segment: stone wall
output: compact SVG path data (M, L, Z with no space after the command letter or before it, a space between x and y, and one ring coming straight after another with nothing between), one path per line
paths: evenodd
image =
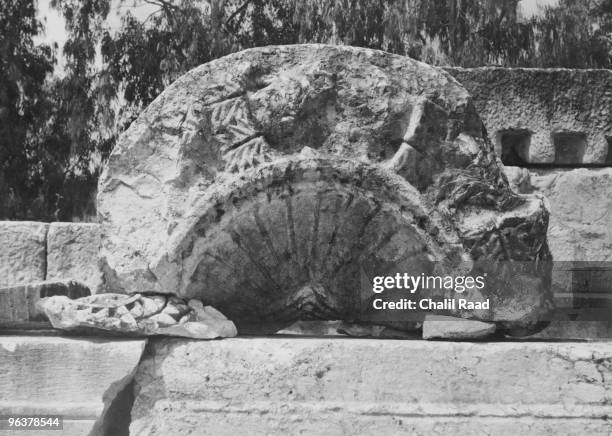
M506 165L539 164L562 165L602 164L612 165L612 154L609 150L612 146L612 70L527 69L485 68L464 69L460 68L446 68L473 96L475 105L486 126L489 135L496 145L496 151Z
M102 288L102 274L99 267L100 228L98 224L90 223L50 223L5 221L0 223L0 288L33 283L48 280L72 279L85 283L94 294Z
M612 307L612 293L608 284L612 282L612 169L607 167L612 166L612 70L530 69L482 68L444 68L452 75L472 94L475 107L483 120L498 155L506 166L506 174L517 191L524 193L540 193L547 198L551 213L547 239L555 262L553 285L558 306Z

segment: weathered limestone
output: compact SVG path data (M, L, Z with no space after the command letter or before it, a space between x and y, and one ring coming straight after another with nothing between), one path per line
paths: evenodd
M53 431L45 434L57 434L72 436L122 434L106 430L119 418L107 416L112 403L120 392L131 380L144 348L145 340L113 340L65 338L48 336L0 336L0 415L28 414L35 415L64 415L64 430L60 432ZM19 431L18 434L44 434L40 431L30 433Z
M473 300L491 298L491 310L461 312L465 316L501 323L505 328L534 326L550 309L546 239L547 213L540 198L516 195L507 185L468 92L442 71L410 59L367 49L316 45L257 48L228 56L191 70L160 95L120 139L100 180L98 202L102 226L102 251L108 266L108 284L113 292L168 292L186 298L197 298L216 307L237 323L316 318L361 320L370 316L371 280L374 275L402 272L462 274L488 272L490 279L486 293L465 293L461 297ZM432 298L453 297L453 290L428 294Z
M502 142L509 153L513 148L519 156L504 156L510 159L519 159L527 163L570 164L612 164L612 77L612 70L602 70L474 68L444 68L451 74L472 94L476 108L483 120L489 134L494 140L498 156L503 156Z
M608 320L601 320L597 321L589 320L573 320L569 319L553 320L546 328L532 336L528 339L559 340L583 340L595 341L604 339L608 340L612 339L612 322Z
M577 169L570 171L558 171L550 173L532 174L531 181L534 189L545 195L550 203L551 215L549 230L550 247L555 261L552 279L553 292L561 297L558 305L581 308L579 318L586 321L609 321L612 305L612 167L601 169Z
M12 286L45 280L46 274L46 239L48 224L35 222L22 222L1 221L0 226L0 287Z
M483 339L491 336L496 330L495 324L472 320L463 319L444 316L427 315L423 323L422 330L422 335L423 339Z
M452 432L462 434L515 434L518 430L530 434L608 434L612 429L610 400L612 396L612 345L608 343L485 343L371 340L247 338L208 342L187 342L176 340L154 340L149 354L139 367L135 379L135 401L132 411L131 436L181 435L205 433L220 435L240 434L248 427L250 434L424 434Z
M47 239L47 280L72 278L83 282L95 293L101 291L103 285L101 268L98 264L100 241L100 225L93 223L50 223Z
M549 244L555 260L564 261L612 261L612 168L590 169L581 168L572 170L558 170L553 172L531 173L531 184L534 190L546 196L550 204L551 214L549 229Z
M200 301L196 300L185 301L175 297L156 295L98 294L74 300L64 296L49 297L39 302L40 309L55 328L73 331L93 331L99 333L111 333L128 336L144 336L159 335L178 336L202 339L210 339L236 336L237 330L233 323L218 311L209 306L204 307Z
M590 303L591 307L612 307L612 230L610 214L612 210L612 168L590 169L583 168L570 170L523 170L505 167L510 180L512 174L522 174L523 178L521 192L536 192L545 196L548 202L551 213L548 235L549 246L554 260L552 279L552 287L559 306L565 307L574 305L573 299L588 298L590 293L599 296ZM576 282L576 273L593 268L583 286ZM599 277L594 276L596 270L600 270Z
M391 328L386 326L375 325L353 324L348 322L335 320L325 321L306 321L300 320L276 332L276 334L282 335L301 336L314 336L318 337L325 336L334 336L371 337L393 339L421 339L420 332L408 332Z
M612 326L609 322L612 302L612 230L610 212L612 208L612 168L588 169L523 169L515 167L503 167L513 187L523 193L537 193L546 197L551 214L548 230L548 242L554 260L551 283L556 307L560 312L556 320L536 337L541 338L591 339L612 337ZM561 316L561 312L566 313L565 317Z
M46 319L38 306L38 302L44 298L54 296L65 296L71 298L75 298L84 297L91 294L89 290L84 284L71 280L66 281L45 281L9 287L0 288L0 328L12 328L31 325L31 323L46 322Z

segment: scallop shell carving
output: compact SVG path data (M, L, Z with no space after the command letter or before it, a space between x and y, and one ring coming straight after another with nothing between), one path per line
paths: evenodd
M118 140L99 183L98 208L103 228L102 251L107 263L106 282L111 292L159 292L197 299L216 307L236 322L284 321L302 318L369 320L373 276L438 272L450 274L476 268L486 269L494 279L484 294L465 295L469 298L491 298L491 311L455 311L453 315L528 327L544 317L550 309L549 268L542 266L549 256L546 240L547 214L542 199L517 194L510 189L467 91L445 72L405 57L361 48L318 45L297 45L252 49L221 58L192 70L164 91ZM447 296L432 291L426 297L439 298Z

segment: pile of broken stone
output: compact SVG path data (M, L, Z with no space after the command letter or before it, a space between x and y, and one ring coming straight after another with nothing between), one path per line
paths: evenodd
M237 335L237 330L233 322L229 320L220 312L210 306L204 306L200 300L186 300L173 296L154 294L150 295L140 294L129 295L109 293L102 293L74 299L64 296L54 296L41 299L37 304L54 328L83 333L96 332L128 336L141 336L164 335L203 339L212 339L222 337L232 337Z
M238 334L237 326L219 311L197 299L185 299L172 295L149 293L126 294L112 293L91 294L90 288L75 279L34 283L23 287L29 301L35 300L33 320L46 320L56 329L76 334L105 335L119 337L173 336L195 339L210 339L234 337ZM342 320L298 320L276 331L277 334L296 336L340 336L403 339L485 339L497 333L495 323L431 314L424 317L423 323L411 324L410 331L392 326L358 323Z
M83 284L73 280L50 283L41 283L43 287L63 294L42 298L36 304L39 314L43 315L55 329L81 334L89 334L134 337L163 335L196 339L213 339L237 336L238 331L234 323L212 306L206 306L198 299L184 299L171 295L138 293L133 295L110 293L89 295L89 289ZM401 339L414 339L421 336L415 331L406 331L388 326L378 325L358 324L340 320L312 320L308 321L297 321L276 333L287 335L371 337ZM428 315L420 325L423 339L482 339L492 336L497 329L494 323L437 315ZM78 295L87 295L79 298L73 298Z

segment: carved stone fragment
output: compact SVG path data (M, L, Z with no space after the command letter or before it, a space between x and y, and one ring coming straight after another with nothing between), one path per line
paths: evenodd
M115 292L155 292L196 299L218 308L240 325L307 319L331 319L357 322L371 318L372 277L399 273L445 275L488 275L486 289L461 294L466 301L490 299L490 309L450 309L442 313L497 323L501 329L535 329L551 308L549 253L546 240L548 214L540 197L517 194L510 188L468 92L446 72L407 58L368 49L319 45L296 45L251 49L210 62L187 73L155 100L121 137L100 180L98 202L103 231L102 248L108 267L106 283ZM458 297L452 288L407 296L439 300ZM375 323L402 328L388 313ZM401 320L406 328L414 328L418 320Z
M234 324L218 311L209 306L203 306L201 302L194 300L187 302L173 297L154 295L97 294L92 296L72 300L64 296L56 296L43 299L38 303L53 326L58 329L74 331L102 331L113 334L140 336L163 335L187 337L201 339L211 339L221 337L234 337L237 333Z

